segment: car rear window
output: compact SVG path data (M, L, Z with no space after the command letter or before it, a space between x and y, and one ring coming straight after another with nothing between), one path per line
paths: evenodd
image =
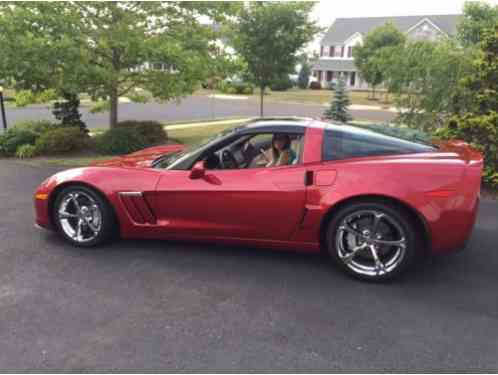
M323 160L327 161L361 157L418 153L431 152L435 151L435 147L408 141L398 138L381 134L371 131L349 126L340 126L338 125L324 130L323 150L322 149Z

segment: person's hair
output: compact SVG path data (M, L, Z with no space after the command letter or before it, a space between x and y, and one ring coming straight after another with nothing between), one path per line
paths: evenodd
M279 157L280 155L280 151L276 148L274 144L277 139L285 139L285 143L282 151L284 151L290 149L291 145L291 139L289 135L287 134L276 133L273 137L271 146L274 157Z

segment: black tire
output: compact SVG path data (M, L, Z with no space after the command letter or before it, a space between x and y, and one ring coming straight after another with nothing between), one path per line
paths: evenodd
M65 240L75 246L82 247L93 247L104 244L115 237L117 226L117 221L113 209L107 201L98 193L92 189L82 185L72 185L58 192L52 210L52 215L53 221L57 230ZM99 229L97 233L92 232L94 237L86 241L80 241L69 235L63 227L63 219L60 218L59 211L63 203L69 196L75 194L80 195L87 199L89 198L93 199L93 203L97 206L100 212L99 219ZM77 218L71 218L70 220L80 220ZM89 224L87 226L88 232L90 229ZM67 219L66 223L70 221Z
M341 208L336 212L326 228L326 250L336 265L347 274L355 278L368 281L378 282L390 280L400 276L406 272L413 264L419 248L420 236L416 223L405 210L385 202L370 202L366 201L351 203ZM390 235L394 237L396 232L400 232L399 239L405 246L390 246L374 242L375 233L367 233L370 237L356 236L343 229L346 221L352 218L360 222L362 215L368 212L378 213L386 222L381 225L388 229L392 226ZM393 257L397 254L403 254L397 256L390 267L382 268L386 266L380 258L382 266L379 274L371 274L367 272L377 272L377 263L374 259L372 251L369 245L374 243L378 246L375 253L380 257L380 250L385 251L386 260L391 253ZM348 257L343 255L350 255L354 252L344 252L345 248L349 246L351 240L356 247L366 246L364 250L360 250L347 261ZM364 257L362 261L353 261L357 256ZM367 271L368 267L373 267L376 271ZM396 241L392 237L389 241ZM365 264L365 269L360 268Z

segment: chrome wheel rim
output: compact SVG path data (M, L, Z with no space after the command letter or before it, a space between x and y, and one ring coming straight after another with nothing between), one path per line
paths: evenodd
M347 267L356 273L369 276L381 276L389 273L396 269L402 261L405 256L407 243L405 232L397 220L387 213L376 210L361 210L348 215L341 222L337 231L335 239L336 250L339 258Z
M74 191L63 197L57 211L58 218L61 228L65 234L76 242L81 243L85 243L94 240L100 233L102 226L102 214L100 208L95 200L88 194L82 191Z

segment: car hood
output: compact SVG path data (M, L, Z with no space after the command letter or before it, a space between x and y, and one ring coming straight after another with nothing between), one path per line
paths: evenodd
M154 160L161 156L171 154L182 150L186 147L181 144L172 144L168 145L156 146L148 148L129 154L105 160L98 160L91 163L92 166L131 167L150 167Z

